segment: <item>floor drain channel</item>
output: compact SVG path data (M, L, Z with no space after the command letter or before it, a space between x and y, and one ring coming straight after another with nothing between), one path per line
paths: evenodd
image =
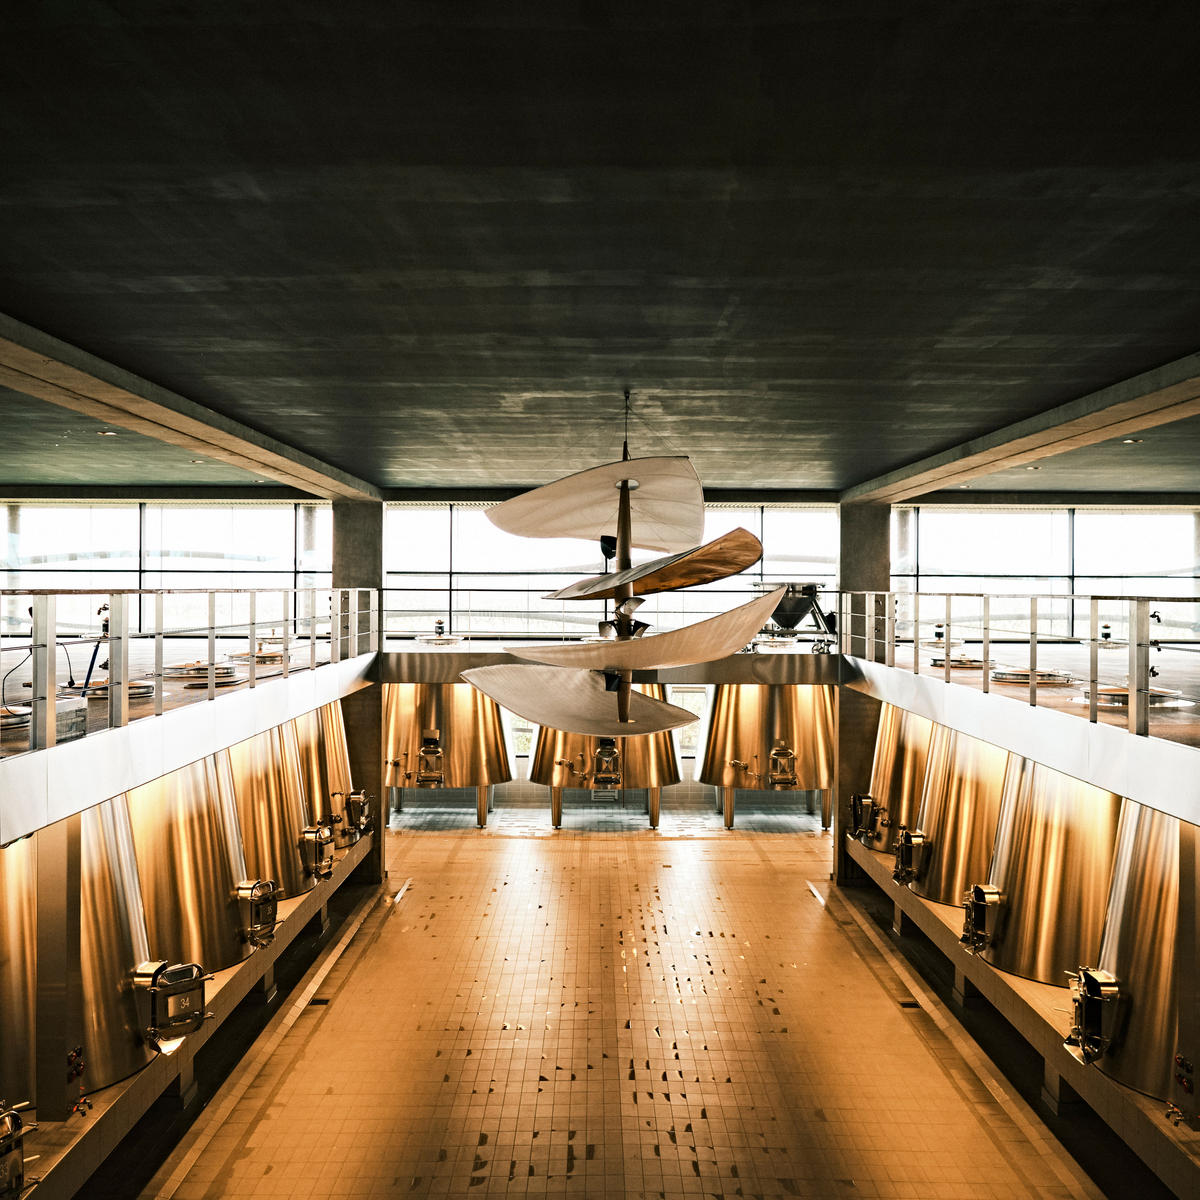
M314 997L308 1002L309 1006L324 1006L329 1004L330 1000L327 998Z
M899 1004L901 1008L910 1009L919 1009L920 1005L918 1001L914 999L909 999L907 1000L900 1000Z

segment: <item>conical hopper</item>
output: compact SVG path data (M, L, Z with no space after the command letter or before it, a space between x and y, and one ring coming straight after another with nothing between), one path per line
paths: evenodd
M36 837L22 839L0 849L0 1096L13 1104L33 1098L34 1086L32 1055L36 977L36 841Z
M986 878L995 839L1009 752L942 726L934 726L926 762L923 792L915 827L924 835L924 855L917 877L908 885L915 893L939 904L961 905L966 888Z
M1002 899L997 934L981 955L1002 971L1066 988L1069 974L1098 960L1121 804L1120 797L1038 764L1013 757L1007 773L996 841L987 882L998 890Z
M80 945L83 1012L83 1052L85 1067L81 1083L88 1092L114 1084L142 1068L156 1056L143 1038L133 988L133 969L151 959L131 832L123 795L86 810L81 817L81 882Z
M313 822L317 824L334 824L335 831L344 810L344 797L352 791L348 750L340 702L335 702L295 718L293 722L306 794Z
M833 691L829 686L738 684L721 684L714 689L699 780L717 787L757 790L824 790L833 787ZM780 782L779 765L790 762L795 781Z
M126 793L152 958L185 963L196 962L209 971L223 970L243 960L253 949L243 935L242 918L234 889L247 877L237 810L218 786L216 762L208 757Z
M1098 966L1117 978L1125 1012L1122 1030L1096 1062L1098 1068L1126 1085L1160 1099L1168 1099L1175 1090L1173 1058L1178 1048L1179 1022L1176 936L1179 912L1179 819L1127 800L1123 801Z
M300 848L302 831L311 823L294 730L289 723L261 733L216 756L219 786L232 786L240 819L247 870L250 878L276 880L280 899L291 898L311 890L316 879L304 869Z
M530 769L530 781L554 788L574 788L593 789L612 785L595 783L593 765L600 742L598 738L540 726ZM615 739L621 762L621 789L661 788L680 781L673 736L669 730L650 735ZM635 684L635 690L658 700L665 700L665 687L659 684Z
M387 786L404 788L415 787L475 788L511 780L500 710L495 701L469 684L400 684L384 684L386 780ZM438 754L428 759L426 769L422 770L423 747L435 730Z
M934 724L927 719L885 703L880 716L871 777L870 794L879 808L886 811L886 821L882 814L874 834L867 843L870 849L891 853L900 825L913 830L921 800L925 776L926 760Z

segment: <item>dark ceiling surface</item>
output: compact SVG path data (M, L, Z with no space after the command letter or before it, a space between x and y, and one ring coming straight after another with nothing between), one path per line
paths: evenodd
M0 78L0 310L382 487L522 485L619 456L621 388L634 388L633 452L689 452L709 487L844 488L1200 349L1200 157L1194 98L1200 29L1192 3L833 3L659 6L625 4L284 3L264 6L221 0L204 5L75 2L19 8L5 18L12 53ZM45 482L53 466L26 443L0 449L0 479ZM1100 450L1079 468L1091 491L1135 486Z

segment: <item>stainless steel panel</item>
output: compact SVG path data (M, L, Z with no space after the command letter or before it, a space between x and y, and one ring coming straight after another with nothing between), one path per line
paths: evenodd
M832 687L787 685L721 684L715 687L709 714L699 780L717 787L755 788L768 786L753 774L766 775L772 750L780 741L795 755L796 790L819 790L833 787L833 729L834 695Z
M414 787L423 730L438 729L442 755L443 786L453 788L482 786L511 780L499 706L494 701L469 684L400 684L384 684L386 781L388 787Z
M0 849L0 1097L14 1104L33 1097L34 1086L32 1054L36 976L36 856L34 839L26 838Z
M918 876L909 885L915 893L937 903L959 905L968 886L986 879L995 838L1009 754L1004 749L937 725L932 732L926 763L924 784L916 826L925 836L924 856Z
M868 848L883 852L891 852L900 826L914 828L923 790L927 756L934 726L928 719L885 703L881 711L869 790L879 807L886 810L886 821L881 817L876 833Z
M245 878L234 870L245 867L237 812L220 793L215 762L209 757L126 794L144 903L151 957L175 963L196 962L209 971L223 970L245 959L252 949L243 937L241 916L234 889Z
M591 769L599 739L541 726L530 767L530 781L554 788L579 788L594 789ZM621 758L622 787L628 789L659 788L680 782L673 736L669 730L649 735L615 739ZM665 701L665 688L658 684L637 684L634 690L657 700ZM560 762L574 764L576 771L572 771ZM587 781L581 781L580 771L587 773Z
M315 879L304 871L300 849L301 833L311 823L294 729L289 722L230 747L228 751L216 756L219 786L232 786L237 805L247 868L250 878L274 879L280 889L280 898L290 898L308 891L315 885Z
M1129 1086L1162 1100L1174 1092L1173 1074L1179 1024L1176 991L1176 930L1179 914L1179 820L1126 800L1122 807L1098 966L1117 978L1125 1014L1123 1031L1096 1063L1101 1070Z
M80 937L83 1004L84 1089L90 1091L110 1085L141 1069L155 1056L142 1037L132 986L133 969L150 957L129 820L123 796L86 810L81 817L81 922Z
M336 722L321 709L308 712L294 719L292 723L295 729L303 779L310 812L317 823L329 823L341 810L341 804L334 801L334 793L343 794L349 790L349 775L344 728L341 723L340 704L336 709Z
M995 847L987 882L1000 890L1003 906L998 935L982 956L1002 970L1057 986L1067 987L1067 974L1098 959L1121 803L1121 798L1033 762L1013 757L1007 772Z

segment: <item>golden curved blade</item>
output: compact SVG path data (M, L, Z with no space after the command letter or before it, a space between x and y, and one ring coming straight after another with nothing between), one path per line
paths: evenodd
M632 583L635 596L701 585L736 574L757 562L762 554L762 543L746 529L738 528L706 544L681 553L652 560L624 571L591 577L581 580L545 597L550 600L613 598L620 587Z
M728 612L681 629L624 641L543 645L513 645L505 648L515 657L552 665L599 670L644 670L701 663L725 657L744 647L763 626L786 591L786 587L780 587Z
M617 693L606 691L604 677L588 670L566 670L554 667L504 664L462 671L461 677L502 706L536 724L574 733L603 737L635 737L677 728L695 721L695 714L635 691L630 694L630 722L620 722L617 715Z
M630 492L632 547L671 552L692 548L703 534L704 507L702 486L687 456L634 458L607 464L570 475L510 499L486 511L489 521L504 531L525 537L597 539L616 534L621 480L637 482Z

